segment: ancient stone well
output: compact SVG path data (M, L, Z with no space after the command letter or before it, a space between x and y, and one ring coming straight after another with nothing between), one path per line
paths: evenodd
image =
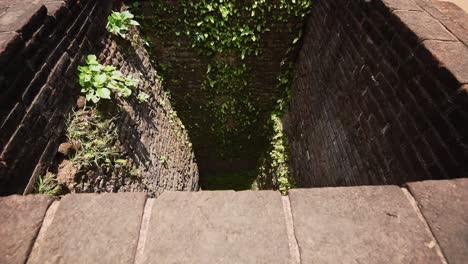
M114 122L110 128L117 133L119 150L126 155L125 161L135 171L104 177L106 169L82 176L72 190L85 192L146 191L156 195L165 190L199 190L199 177L204 188L250 188L255 181L259 189L282 187L278 178L286 175L289 183L301 187L383 184L402 184L412 180L456 178L466 176L468 156L468 73L468 15L455 5L434 0L383 0L363 1L341 0L316 0L299 15L278 0L278 13L261 13L261 20L249 20L260 9L238 14L237 22L255 23L258 34L245 33L259 50L213 50L207 53L204 40L224 34L223 30L210 34L203 32L203 24L226 16L224 8L216 17L197 22L192 14L185 14L185 1L140 1L125 8L120 1L70 0L66 1L0 1L0 194L31 192L39 178L49 172L65 167L63 153L57 153L62 143L69 143L70 116L80 110L76 103L79 96L78 65L84 65L87 54L95 54L100 63L117 67L124 75L132 75L140 81L134 93L143 92L150 96L143 104L134 97L101 106L112 114ZM130 8L142 25L139 29L131 29L125 39L109 34L105 28L110 11ZM275 152L275 122L271 122L273 114L282 114L282 127L290 148L287 163L290 169L286 174L269 154ZM239 186L234 178L252 174ZM257 177L260 165L267 164L262 177ZM232 35L229 43L237 43Z

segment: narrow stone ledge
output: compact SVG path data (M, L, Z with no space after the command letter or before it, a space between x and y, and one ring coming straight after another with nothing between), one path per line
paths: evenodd
M144 250L142 263L190 263L291 263L281 196L278 192L268 191L256 192L252 191L238 192L223 191L211 192L206 191L197 193L183 192L165 192L155 200Z
M460 42L451 42L432 40L427 40L422 43L422 47L420 49L420 53L427 62L432 61L437 63L439 68L445 69L452 74L459 84L463 84L468 83L468 48Z
M6 32L15 31L23 35L24 39L28 39L43 22L47 15L47 8L43 5L39 5L31 3L20 3L10 6L2 16L0 16L0 32Z
M291 190L289 194L291 205L295 231L299 246L302 263L440 263L440 259L432 245L434 242L425 229L424 224L418 217L413 208L398 186L384 186L366 187L359 187L304 189Z
M412 0L382 0L384 4L392 10L396 10L415 11L422 11L422 9Z
M52 197L43 195L25 196L13 195L15 196L0 197L0 263L25 263L31 249L41 226L48 207L53 201Z
M37 241L31 254L28 263L104 263L134 263L135 256L146 197L145 193L120 193L118 194L73 194L65 196L61 201L50 225L44 233L43 237Z
M7 32L5 33L0 33L0 65L6 65L6 64L15 53L16 52L20 49L21 49L24 44L24 43L18 33L14 32Z
M408 183L408 186L411 193L417 202L430 228L437 239L449 263L459 264L466 263L468 256L468 184L468 179L458 179L456 180L449 180L429 181Z
M425 12L405 11L395 11L394 13L407 28L416 35L418 41L420 42L426 40L435 40L454 41L458 41L441 23Z

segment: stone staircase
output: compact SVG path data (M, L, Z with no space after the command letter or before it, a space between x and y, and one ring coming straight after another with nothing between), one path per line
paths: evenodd
M304 189L291 190L287 197L273 191L242 191L166 192L154 200L142 193L96 194L69 194L59 200L45 195L1 197L0 203L0 263L234 263L465 263L468 259L468 179L430 181L410 183L404 188L393 186L375 186Z

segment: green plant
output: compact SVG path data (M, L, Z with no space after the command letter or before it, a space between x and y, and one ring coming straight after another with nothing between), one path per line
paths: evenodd
M288 178L286 177L282 177L278 178L279 187L279 191L284 195L287 195L289 190L293 187L292 186L289 182Z
M35 193L40 194L45 194L55 196L59 195L61 191L61 187L58 183L54 174L47 173L47 174L38 178L35 189Z
M263 181L271 181L273 184L272 188L279 190L282 194L286 195L290 189L294 187L289 168L287 164L289 158L288 143L286 136L283 131L281 120L277 113L273 113L270 118L270 124L272 127L272 134L270 138L270 144L269 151L266 156L261 159L258 174L259 186L263 186Z
M111 33L115 35L118 35L125 39L126 38L127 30L128 30L130 26L138 26L140 25L137 21L133 20L134 16L134 15L127 10L128 11L118 12L112 11L112 14L108 17L107 30Z
M126 160L122 159L119 149L116 145L117 137L116 127L112 118L105 118L98 113L95 109L89 108L85 108L85 109L74 112L67 122L67 131L66 135L69 142L78 142L81 146L80 150L75 153L70 160L77 166L79 171L85 171L93 167L110 167L114 164L121 164L126 163Z
M138 85L139 81L133 78L124 75L113 66L106 66L102 65L97 61L97 57L94 55L87 55L86 62L87 65L78 67L79 73L79 81L81 88L81 92L86 95L86 101L90 101L97 103L102 99L110 99L112 94L115 93L119 97L129 97L132 93L131 88L134 88Z
M148 102L148 100L150 96L149 94L148 96L148 94L144 92L140 92L137 97L137 100L141 103Z

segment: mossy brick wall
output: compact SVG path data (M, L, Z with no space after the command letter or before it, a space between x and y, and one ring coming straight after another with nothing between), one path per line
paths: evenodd
M283 23L273 22L275 14L269 14L267 25L270 30L261 35L260 42L261 51L258 56L252 55L241 60L240 55L226 53L208 56L203 54L202 50L196 47L192 47L192 42L183 34L185 25L177 20L184 18L183 8L173 1L167 1L175 12L155 18L155 8L151 1L142 1L142 13L145 19L143 30L152 44L151 50L154 60L165 69L164 76L168 90L170 90L174 107L188 130L191 138L202 178L217 174L225 174L250 171L257 169L259 157L267 151L268 139L271 129L268 125L271 113L276 106L282 91L278 87L278 77L282 71L282 61L292 57L287 52L298 32L295 26L298 21L290 21ZM252 103L258 116L251 116L254 121L247 125L242 121L239 113L233 114L221 129L227 133L222 135L217 131L211 130L212 125L218 123L216 110L210 109L209 105L218 103L224 100L222 96L213 96L214 91L202 88L203 84L207 77L207 66L217 61L221 61L233 66L247 65L247 70L242 81L247 82L246 93L238 96L237 100L242 100L246 98ZM160 21L165 24L174 26L166 30L153 21ZM244 125L245 129L238 133L229 133Z
M381 184L397 184L424 179L454 178L466 176L468 161L468 26L468 15L456 6L447 2L415 0L379 0L367 1L345 0L316 0L312 13L307 21L304 43L296 64L288 129L292 155L291 167L300 187Z
M144 61L143 65L138 65L133 61L126 61L130 56L126 52L136 52L127 48L124 53L106 33L105 26L107 17L113 4L118 7L118 1L95 1L79 0L57 1L12 1L0 2L0 190L0 194L19 193L30 190L37 176L43 173L55 155L60 139L64 134L66 118L75 104L79 91L77 73L77 66L83 63L84 56L93 52L99 54L102 61L114 62L126 72L143 72L143 78L151 78L144 82L155 86L148 89L153 98L147 109L134 109L130 106L126 106L127 119L120 119L126 122L122 127L131 127L132 134L122 132L122 139L129 148L131 155L140 156L139 162L144 163L145 172L154 173L149 182L156 189L163 188L185 190L197 190L198 171L193 161L191 148L185 142L175 139L175 132L170 132L162 116L166 116L170 105L163 109L154 102L165 99L155 81L154 72L148 63L148 59L140 56L134 59ZM161 166L147 160L157 155L174 155L174 166L165 170L157 169ZM158 128L150 133L143 126L150 123ZM178 137L184 136L183 131L178 133ZM139 122L144 114L145 122ZM173 142L172 146L164 146L169 142ZM146 56L140 50L139 55Z

